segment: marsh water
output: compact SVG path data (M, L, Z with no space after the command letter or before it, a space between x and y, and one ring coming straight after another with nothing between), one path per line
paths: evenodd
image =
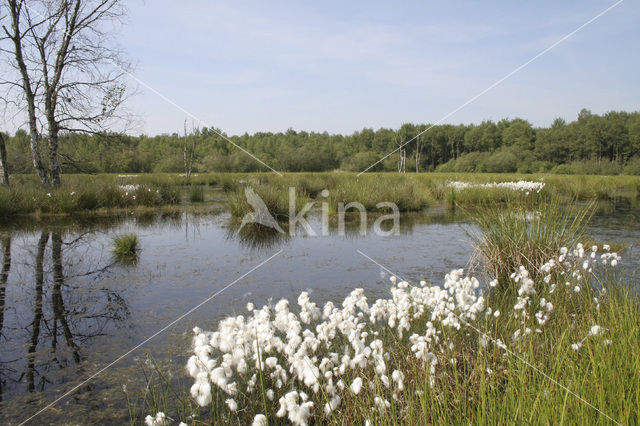
M345 235L339 235L331 222L329 235L284 237L274 234L238 232L224 209L214 203L199 213L169 213L125 214L107 217L26 219L0 225L2 268L0 281L0 424L19 424L73 388L80 387L32 420L36 424L122 424L128 420L123 385L131 392L142 384L142 371L149 354L160 364L171 366L175 375L185 375L182 368L188 356L192 328L196 325L211 330L221 318L242 311L249 300L258 306L283 297L294 299L303 290L311 291L311 298L318 302L342 300L353 288L364 287L370 298L388 295L389 270L409 280L425 279L438 284L451 269L467 267L472 255L469 233L475 231L463 213L436 207L424 213L401 216L399 236L377 236L369 226L365 235L361 235L358 220L348 222ZM631 199L615 199L601 205L589 228L592 235L603 242L625 243L622 266L627 276L634 280L640 269L640 207ZM138 235L142 249L135 261L118 261L111 253L114 236L132 232ZM204 301L207 302L128 355L118 358ZM315 230L321 229L320 217L312 216L310 223ZM115 364L88 382L83 382L117 359Z

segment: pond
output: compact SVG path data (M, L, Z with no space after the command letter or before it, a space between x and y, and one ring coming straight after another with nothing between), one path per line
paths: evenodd
M389 272L366 258L363 254L411 281L423 279L439 283L450 269L468 267L473 251L468 234L475 229L462 213L436 207L424 213L401 215L399 236L360 235L358 220L350 220L342 237L331 222L328 236L286 238L239 232L230 223L230 215L213 203L206 212L136 214L86 218L25 219L0 226L3 265L0 286L0 423L18 424L81 383L81 387L34 419L34 423L122 423L128 421L123 384L132 389L141 384L140 364L148 353L155 359L172 366L176 375L183 375L193 326L212 329L222 317L242 312L249 300L259 306L271 300L296 297L302 290L310 290L313 301L342 300L353 288L364 287L369 298L387 296ZM626 245L622 265L628 277L636 277L640 267L640 208L628 199L617 199L601 205L590 226L590 234L604 242L619 242ZM111 251L114 236L133 232L140 238L141 250L136 262L126 263L115 261ZM132 353L118 358L207 299L211 299ZM115 360L119 361L91 381L82 382ZM313 216L309 223L315 229L321 229L320 217Z

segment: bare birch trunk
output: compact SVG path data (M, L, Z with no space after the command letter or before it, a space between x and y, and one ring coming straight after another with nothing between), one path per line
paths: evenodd
M11 24L12 34L7 33L11 39L14 45L14 55L19 68L22 81L22 87L27 105L28 118L30 134L30 146L32 162L35 170L44 186L49 186L50 184L48 177L41 160L38 148L39 141L39 137L37 129L37 123L35 103L35 94L32 88L32 84L26 64L22 49L22 36L20 28L20 13L21 5L14 0L9 2L9 6L11 18Z
M7 156L5 142L2 134L0 132L0 185L9 186L9 178L7 162Z

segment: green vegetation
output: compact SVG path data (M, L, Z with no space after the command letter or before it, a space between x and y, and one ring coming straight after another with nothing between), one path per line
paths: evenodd
M476 125L436 125L400 150L382 161L370 171L397 171L401 152L406 156L406 172L425 171L480 173L533 173L631 175L640 175L640 113L611 111L601 116L582 109L575 121L569 123L557 118L549 128L535 128L524 119L504 119L498 122L486 121ZM92 136L80 134L60 135L60 151L64 173L184 173L184 138L197 142L194 157L194 172L248 172L267 171L263 166L224 140L215 129L204 128L187 135L132 136L105 134ZM277 170L293 172L307 171L312 172L337 170L362 171L428 128L428 124L405 124L398 129L364 129L349 136L291 130L281 133L258 132L252 135L228 136L231 140ZM12 137L6 137L9 171L14 174L32 172L27 132L19 131Z
M533 206L523 197L520 205L511 204L509 211L497 206L484 206L475 216L481 225L476 256L486 260L488 273L513 267L518 271L520 261L530 266L536 290L519 294L502 284L485 291L487 311L459 328L436 325L441 341L433 347L432 369L417 358L409 336L425 334L427 318L410 322L410 328L401 335L384 321L377 321L376 330L388 354L386 374L391 381L391 372L397 369L404 373L402 390L394 380L387 387L372 365L348 369L341 377L346 386L338 391L341 405L328 416L321 409L329 400L326 389L306 394L314 405L310 421L331 424L364 424L367 419L373 424L526 424L585 423L608 424L611 419L622 424L634 424L639 421L637 403L640 393L640 323L638 295L624 286L614 268L603 266L601 259L602 248L591 258L591 247L572 252L571 247L584 238L583 227L591 211L591 206L563 209L560 201L553 198L545 201L533 217L527 216ZM232 396L214 387L212 401L201 409L189 394L190 380L177 379L170 383L161 368L144 373L148 384L137 396L127 395L132 423L140 424L146 415L162 412L176 421L185 421L189 424L250 424L257 413L265 413L271 422L284 420L277 416L280 395L302 386L300 381L290 378L280 390L265 367L255 368L261 373L253 394L238 393ZM555 258L555 266L549 268L547 280L537 273L541 263ZM339 334L330 340L332 345L350 347L346 336ZM349 388L356 377L363 379L362 390L356 395ZM568 264L561 260L560 247L569 244ZM544 305L549 317L532 315ZM231 397L240 409L232 411L226 402ZM522 310L514 309L521 297L527 297ZM516 286L524 284L506 276L502 279ZM274 390L276 395L272 402L265 395ZM232 379L242 381L252 375L249 371L246 376ZM583 261L589 261L589 269L583 268Z
M120 209L138 207L155 207L176 204L179 200L179 189L175 186L162 183L144 184L118 184L114 176L64 176L62 186L55 188L44 188L35 180L35 176L15 176L11 187L0 187L0 217L9 217L26 214L67 214L80 213L106 209Z
M574 247L580 242L586 242L585 227L594 211L595 203L580 205L572 201L566 202L557 197L534 201L526 196L512 197L508 208L492 203L481 205L470 214L480 231L472 234L473 243L480 261L489 276L497 279L501 285L513 284L508 276L522 266L533 275L539 276L541 266L563 247Z
M138 237L134 234L126 234L115 237L113 241L113 248L112 250L115 255L119 257L133 257L137 256L139 249Z
M191 186L190 189L190 194L189 198L191 202L203 202L204 200L204 190L202 186Z
M287 188L279 187L272 185L259 184L252 188L256 195L260 197L271 214L277 220L287 220L289 217L289 192ZM242 218L246 214L254 211L254 208L248 203L245 191L245 187L239 186L229 194L228 203L231 215L238 218ZM302 204L306 200L301 197L296 200L298 205Z
M89 212L121 209L148 208L178 204L182 198L195 203L203 202L205 187L217 188L228 197L229 208L233 216L240 217L252 210L245 200L245 187L252 187L279 219L287 219L289 214L288 198L290 186L295 189L298 212L308 201L316 201L315 207L328 201L331 213L336 213L338 203L360 202L370 211L374 211L379 202L393 202L404 212L419 211L439 203L451 206L475 206L489 201L507 203L520 196L511 189L499 187L482 188L473 185L524 180L546 184L541 193L533 192L526 197L532 202L558 196L577 201L604 200L615 197L625 197L633 201L640 197L640 176L574 176L543 174L532 175L516 174L442 173L399 174L393 173L368 173L358 176L354 173L288 173L281 177L273 173L213 173L193 175L187 184L181 175L160 173L131 175L99 174L95 175L74 174L63 175L60 188L43 189L34 175L13 175L11 188L0 186L0 219L27 214L85 214ZM449 183L458 181L474 184L468 188L454 189ZM327 198L322 193L324 189L330 191Z

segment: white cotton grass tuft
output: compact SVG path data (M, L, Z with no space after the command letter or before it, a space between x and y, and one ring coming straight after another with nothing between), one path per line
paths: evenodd
M237 403L234 399L230 398L225 400L225 404L226 404L230 411L235 412L237 411L238 407Z
M355 378L350 386L351 391L356 395L359 394L362 388L363 384L363 380L359 377Z
M150 426L166 426L170 425L170 419L163 413L165 412L158 412L155 416L147 415L145 419L145 425Z
M590 330L589 335L592 336L596 336L602 333L603 329L601 326L597 325L593 325Z
M460 331L468 335L474 331L467 326L479 320L491 323L515 320L517 328L511 337L515 347L543 330L555 311L553 303L560 292L571 297L574 287L587 288L586 278L596 264L611 265L620 260L618 254L603 250L599 256L592 257L593 247L586 254L584 245L571 249L565 248L541 267L542 274L532 274L522 266L510 276L517 291L513 312L501 312L486 305L485 292L498 285L496 279L484 285L461 269L451 270L440 285L421 282L415 286L392 275L389 297L369 301L363 288L353 289L341 303L328 302L323 305L315 304L306 290L292 301L285 299L259 307L248 302L244 314L222 319L214 332L208 332L194 327L193 352L186 365L187 372L194 380L190 393L200 407L211 404L213 394L222 395L229 410L240 413L247 409L236 402L235 394L257 399L265 378L269 384L264 396L277 408L276 416L295 425L305 425L323 416L333 415L348 395L372 402L375 409L386 410L390 400L401 401L406 378L391 349L383 339L382 327L388 327L398 340L408 342L412 356L427 370L429 385L433 387L441 363L455 358L442 356L448 350L455 351L454 341L447 337ZM507 345L488 331L478 342L484 348L493 345L507 351ZM593 338L606 332L605 328L595 325L584 333ZM584 340L573 344L572 349L579 352ZM268 420L256 414L253 424ZM419 333L411 326L420 321ZM487 330L482 322L477 328Z
M192 386L190 390L191 395L201 407L207 406L211 401L211 386L208 379L208 374L205 372L199 372L196 377L196 382Z
M495 183L497 182L482 184L457 181L449 182L448 186L456 190L460 190L472 188L500 188L509 189L515 191L521 191L528 195L532 191L538 193L545 187L545 183L520 180L515 182L503 182Z
M254 418L252 424L252 426L265 426L268 424L266 416L263 414L257 414Z

